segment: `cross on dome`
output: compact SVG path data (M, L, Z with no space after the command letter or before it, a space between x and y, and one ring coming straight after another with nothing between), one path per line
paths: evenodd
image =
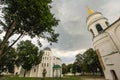
M94 13L95 11L88 7L87 6L88 10L88 15L90 15Z

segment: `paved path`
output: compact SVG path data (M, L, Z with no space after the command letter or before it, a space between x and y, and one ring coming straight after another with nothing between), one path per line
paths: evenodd
M106 80L103 78L82 78L82 80Z

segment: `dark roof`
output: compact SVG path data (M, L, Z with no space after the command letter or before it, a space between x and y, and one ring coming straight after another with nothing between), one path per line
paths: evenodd
M56 57L58 60L62 60L60 58Z
M45 48L43 49L45 50L49 50L50 51L52 50L48 47L47 47Z

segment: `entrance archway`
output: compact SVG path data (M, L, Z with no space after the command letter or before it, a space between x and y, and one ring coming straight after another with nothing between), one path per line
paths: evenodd
M59 65L54 65L53 68L53 80L55 76L57 79L61 78L61 66Z

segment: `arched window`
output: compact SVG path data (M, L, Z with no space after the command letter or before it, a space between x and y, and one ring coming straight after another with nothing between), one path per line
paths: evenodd
M34 69L34 72L36 72L36 69Z
M105 22L106 26L109 26L109 23L107 21Z
M97 23L96 28L99 34L100 33L104 30L103 29L102 26L99 24L98 25Z
M44 67L44 63L42 63L42 67Z
M49 65L49 63L47 63L47 68Z
M92 34L94 38L94 34L92 29L90 29L91 34L92 32Z

